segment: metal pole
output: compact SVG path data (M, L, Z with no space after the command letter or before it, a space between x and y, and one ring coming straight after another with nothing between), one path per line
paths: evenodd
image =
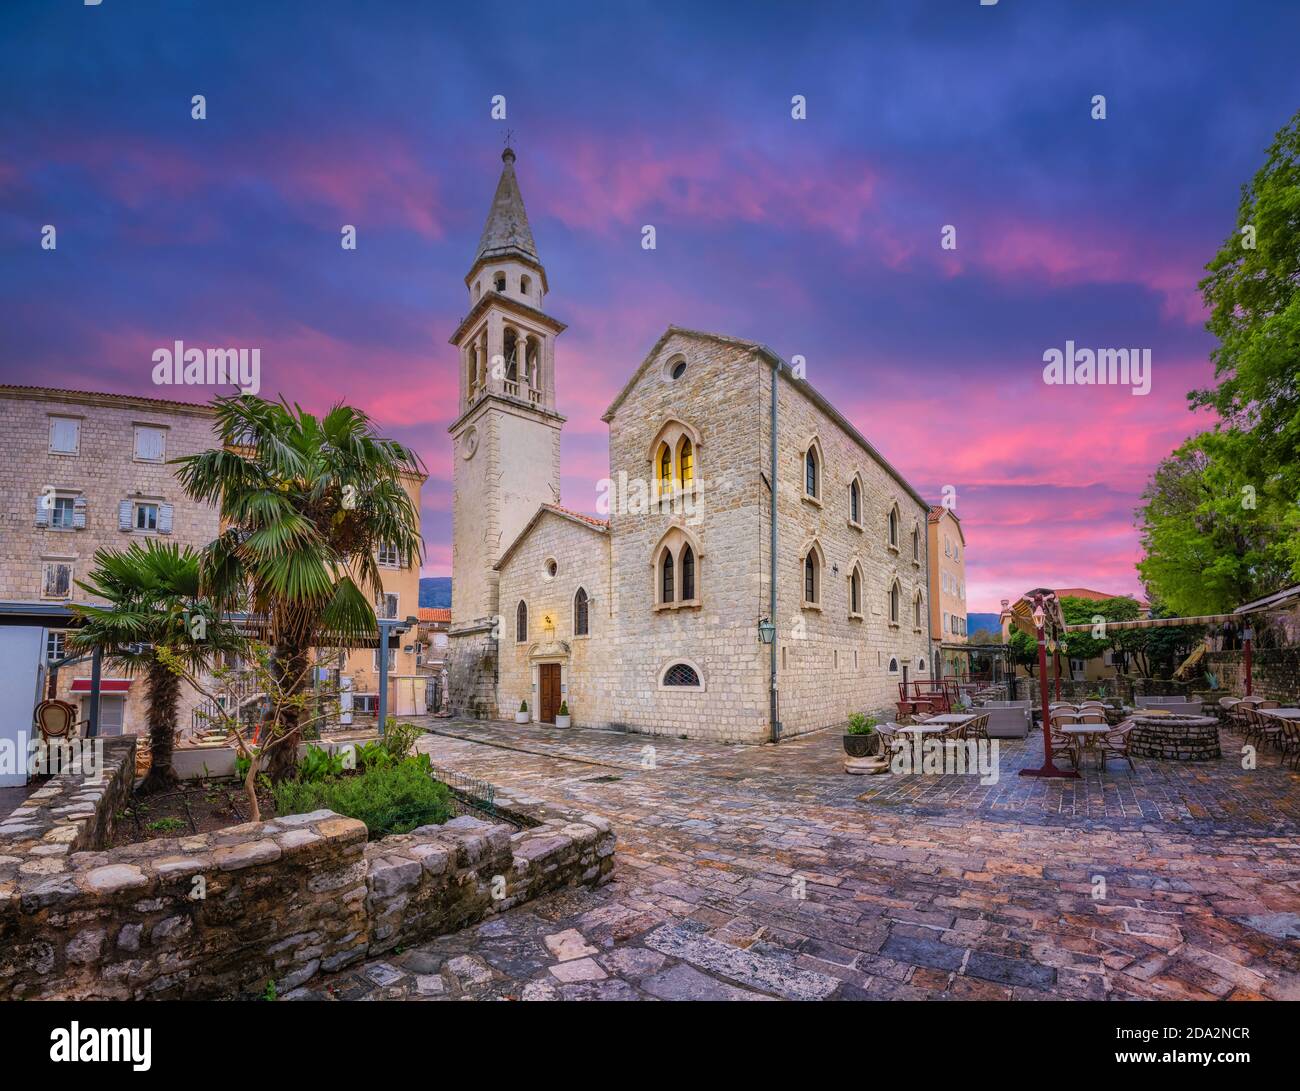
M378 622L379 634L379 682L378 705L378 733L381 739L384 735L387 715L388 695L387 685L388 677L388 643L389 629L384 620L379 618Z
M1253 683L1252 674L1252 642L1253 632L1251 628L1247 627L1244 633L1244 656L1245 678L1245 696L1252 696Z
M90 710L87 737L97 737L99 726L101 682L102 652L102 647L94 647L92 654Z
M1054 764L1051 751L1050 728L1049 687L1047 673L1046 642L1045 628L1037 627L1037 640L1044 753L1044 765L1037 769L1022 769L1019 775L1024 776L1076 779L1080 776L1077 771L1064 771L1057 768ZM1039 600L1034 604L1039 606Z
M769 618L779 633L777 609L777 559L778 537L777 507L778 497L777 487L778 455L777 428L778 415L777 410L779 361L773 359L771 376L770 419L770 473L771 477L770 506ZM777 638L774 634L770 649L770 702L769 713L771 742L779 742L780 728L778 716Z
M1061 699L1061 662L1059 646L1054 649L1055 696L1055 700L1059 702Z

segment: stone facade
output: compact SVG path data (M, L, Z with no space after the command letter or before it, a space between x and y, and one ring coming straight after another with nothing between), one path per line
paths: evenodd
M931 675L925 502L841 415L767 348L751 341L669 327L602 418L609 424L609 519L603 524L558 507L560 418L555 412L554 338L561 328L539 310L546 288L509 155L475 264L466 280L473 308L451 340L460 348L461 417L450 427L455 447L451 680L453 710L508 718L525 699L534 718L543 713L543 669L559 664L561 692L576 723L735 742L771 739L769 647L759 639L759 620L770 615L770 381L777 370L777 633L779 718L784 735L794 735L892 707L900 681ZM589 633L574 631L575 596L581 587L588 597ZM510 345L525 344L526 374L509 370ZM818 470L814 496L805 489L806 457L812 449ZM804 565L813 557L813 601L804 601ZM529 627L520 633L516 610L525 603ZM505 374L486 368L503 353Z
M8 386L0 388L0 430L6 438L6 458L0 468L0 600L91 602L75 581L88 578L97 548L124 549L134 540L152 537L196 548L206 546L219 533L216 509L187 499L166 460L207 450L213 443L213 412L209 406L116 395ZM125 698L107 694L101 706L101 731L138 732L145 727L144 683L136 678L127 688ZM73 681L90 679L89 661L60 669L56 696L82 706L80 716L88 716L87 693L73 691ZM70 566L66 587L47 588L44 578L46 564ZM179 721L187 727L198 695L183 689ZM61 511L41 507L41 494L52 496ZM105 664L105 677L118 677L111 665ZM162 447L146 446L161 433Z
M608 529L557 508L531 523L499 563L503 619L499 687L506 712L526 696L536 717L539 661L559 661L574 722L736 742L770 739L768 648L759 641L757 622L769 613L769 396L772 362L752 342L671 329L655 347L610 413L610 511ZM778 687L783 734L791 735L842 722L854 712L888 709L904 676L928 677L925 505L813 392L782 366L778 388ZM659 586L663 546L674 541L694 551L694 598L665 605ZM693 443L693 480L664 498L654 470L666 436ZM518 603L526 603L530 620L554 619L554 637L535 629L520 643L515 626ZM573 635L573 597L581 585L590 597L590 635ZM803 600L803 564L811 549L820 571L816 603ZM805 494L805 455L814 442L820 469L818 496ZM693 668L699 687L665 685L665 671L679 662ZM850 519L849 489L857 482L859 519ZM858 610L850 608L852 573L857 575ZM891 621L891 587L898 586L897 618ZM894 513L895 541L890 545L890 512Z
M367 843L364 823L323 810L196 836L164 839L97 852L131 783L135 740L109 740L111 762L98 786L70 774L55 777L12 816L0 818L0 1000L50 998L89 999L210 999L261 994L271 980L281 996L314 977L372 955L448 933L558 888L601 885L612 873L615 835L604 818L554 809L503 793L500 803L523 829L468 817Z
M1281 702L1283 706L1294 704L1300 697L1300 648L1294 647L1256 649L1252 650L1252 695ZM1239 649L1210 653L1205 660L1205 669L1216 676L1220 688L1239 697L1245 695L1244 653Z

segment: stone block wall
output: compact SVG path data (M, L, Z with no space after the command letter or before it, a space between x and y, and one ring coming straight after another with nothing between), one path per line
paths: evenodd
M128 746L96 802L81 778L72 777L28 811L50 812L51 822L5 819L0 830L0 1000L41 998L194 999L259 995L272 979L280 996L312 978L375 953L453 931L553 889L603 883L612 872L615 835L606 821L503 798L513 812L524 811L530 825L523 830L468 817L367 843L364 823L322 810L190 837L163 839L106 851L77 851L103 844L113 810L121 804ZM64 815L55 804L64 797L73 803Z
M1259 649L1252 652L1252 690L1254 695L1288 704L1300 700L1300 647ZM1240 697L1245 695L1244 653L1240 650L1213 652L1206 657L1206 669L1217 677L1220 688Z
M1132 755L1162 760L1211 761L1221 757L1217 717L1187 717L1161 716L1157 717L1135 717L1136 723L1129 737L1129 745Z

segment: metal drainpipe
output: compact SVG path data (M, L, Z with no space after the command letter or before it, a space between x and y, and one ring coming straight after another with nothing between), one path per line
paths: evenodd
M91 679L91 696L87 737L97 737L99 729L102 662L102 648L97 646L93 649L92 656Z
M777 409L779 360L773 360L771 374L770 435L770 472L771 476L769 586L769 617L772 624L777 626L777 551L778 541L777 508L778 504L777 479L778 446L777 441ZM770 650L770 678L769 709L771 741L776 744L780 738L780 727L778 716L777 639L774 634Z

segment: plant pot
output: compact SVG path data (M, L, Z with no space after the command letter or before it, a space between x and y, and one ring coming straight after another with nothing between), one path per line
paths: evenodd
M555 725L557 727L567 728L571 726L571 716L556 714Z
M530 713L526 711L519 711L515 713L515 722L518 724L525 724L530 722Z
M877 753L879 744L879 735L874 732L864 735L857 735L843 734L843 744L845 752L849 757L860 758L873 756Z

